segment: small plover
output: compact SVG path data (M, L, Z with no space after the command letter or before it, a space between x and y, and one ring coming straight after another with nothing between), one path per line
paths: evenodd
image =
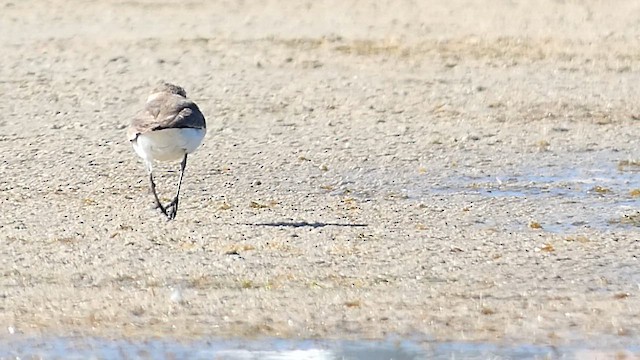
M187 155L195 151L200 145L206 133L206 120L196 104L187 98L185 90L179 86L167 83L162 83L151 92L147 100L144 111L140 112L132 121L127 132L127 136L138 156L142 158L148 171L151 191L154 197L156 207L170 220L175 219L177 212L181 185L187 161ZM175 197L164 207L160 201L156 191L156 187L153 176L153 166L155 160L162 161L174 161L181 160L180 176Z

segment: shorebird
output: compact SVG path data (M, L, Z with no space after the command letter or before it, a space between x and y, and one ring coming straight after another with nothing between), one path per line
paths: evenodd
M187 98L185 90L179 86L163 82L152 91L146 102L145 109L134 117L127 131L127 136L137 154L144 161L149 177L151 191L154 197L156 207L170 220L174 219L177 213L181 186L187 162L187 156L196 150L200 145L206 133L206 120L196 104ZM164 207L157 194L153 174L153 166L155 161L176 161L181 160L180 175L175 198Z

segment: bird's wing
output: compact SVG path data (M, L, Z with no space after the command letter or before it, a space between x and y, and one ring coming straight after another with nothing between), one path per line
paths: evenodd
M206 120L196 104L190 100L177 95L168 94L159 97L148 103L145 110L141 112L133 118L130 126L127 132L127 136L130 141L135 140L138 135L146 132L172 128L195 128L202 129L206 128Z
M152 130L157 124L155 117L147 110L138 113L133 119L127 131L127 137L129 141L135 140L139 134L147 132Z
M206 128L206 120L196 104L190 100L182 98L174 102L169 102L165 103L157 117L157 122L151 130L158 130L170 128L197 128L199 129Z

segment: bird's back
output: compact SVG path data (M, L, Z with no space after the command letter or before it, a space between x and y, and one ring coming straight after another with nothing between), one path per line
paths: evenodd
M174 85L169 84L168 91L159 91L150 95L145 105L145 109L134 117L127 132L128 139L132 142L136 153L148 163L154 160L178 160L183 156L196 150L201 143L206 133L206 120L197 105L191 100L186 97L183 89Z

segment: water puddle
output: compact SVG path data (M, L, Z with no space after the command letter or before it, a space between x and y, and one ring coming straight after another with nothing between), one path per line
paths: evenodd
M442 191L457 189L485 196L494 197L564 197L572 199L581 199L591 196L604 197L608 195L616 195L624 201L630 202L634 200L631 192L640 188L640 173L619 171L615 169L591 168L593 169L567 169L539 171L535 174L520 173L512 175L506 174L493 177L461 177L452 180L451 185L438 189Z
M515 164L511 162L502 166L492 165L489 161L431 169L408 166L399 168L387 167L359 168L342 176L334 185L322 187L324 192L330 195L353 198L361 202L375 201L380 196L389 201L403 201L427 204L433 201L434 197L471 204L485 204L496 212L484 212L479 218L478 226L505 231L527 231L537 229L529 227L531 223L540 223L544 232L573 234L577 232L602 231L636 228L640 226L640 161L620 160L621 154L612 150L604 150L597 152L579 153L570 158L547 154L526 154ZM505 203L504 213L498 212Z
M430 192L440 194L476 196L482 199L497 199L507 201L528 201L531 205L530 217L544 223L544 230L550 232L564 233L582 229L606 230L615 227L631 227L640 225L640 216L637 212L640 204L640 172L618 167L612 162L593 167L569 168L562 166L548 166L543 168L525 169L511 173L488 176L460 176L447 179L447 184L433 188ZM510 229L526 227L526 220L524 224L518 223Z
M317 340L284 340L280 339L260 340L224 340L185 342L163 339L141 341L119 340L111 340L96 338L50 338L46 339L26 338L21 340L0 340L0 359L112 359L116 358L137 359L216 359L243 360L339 360L382 360L393 359L397 360L430 359L479 359L502 358L535 359L592 359L618 355L631 356L640 355L640 347L609 350L597 350L574 347L562 347L538 345L522 345L506 346L487 344L449 342L445 343L420 343L409 341L339 341Z

